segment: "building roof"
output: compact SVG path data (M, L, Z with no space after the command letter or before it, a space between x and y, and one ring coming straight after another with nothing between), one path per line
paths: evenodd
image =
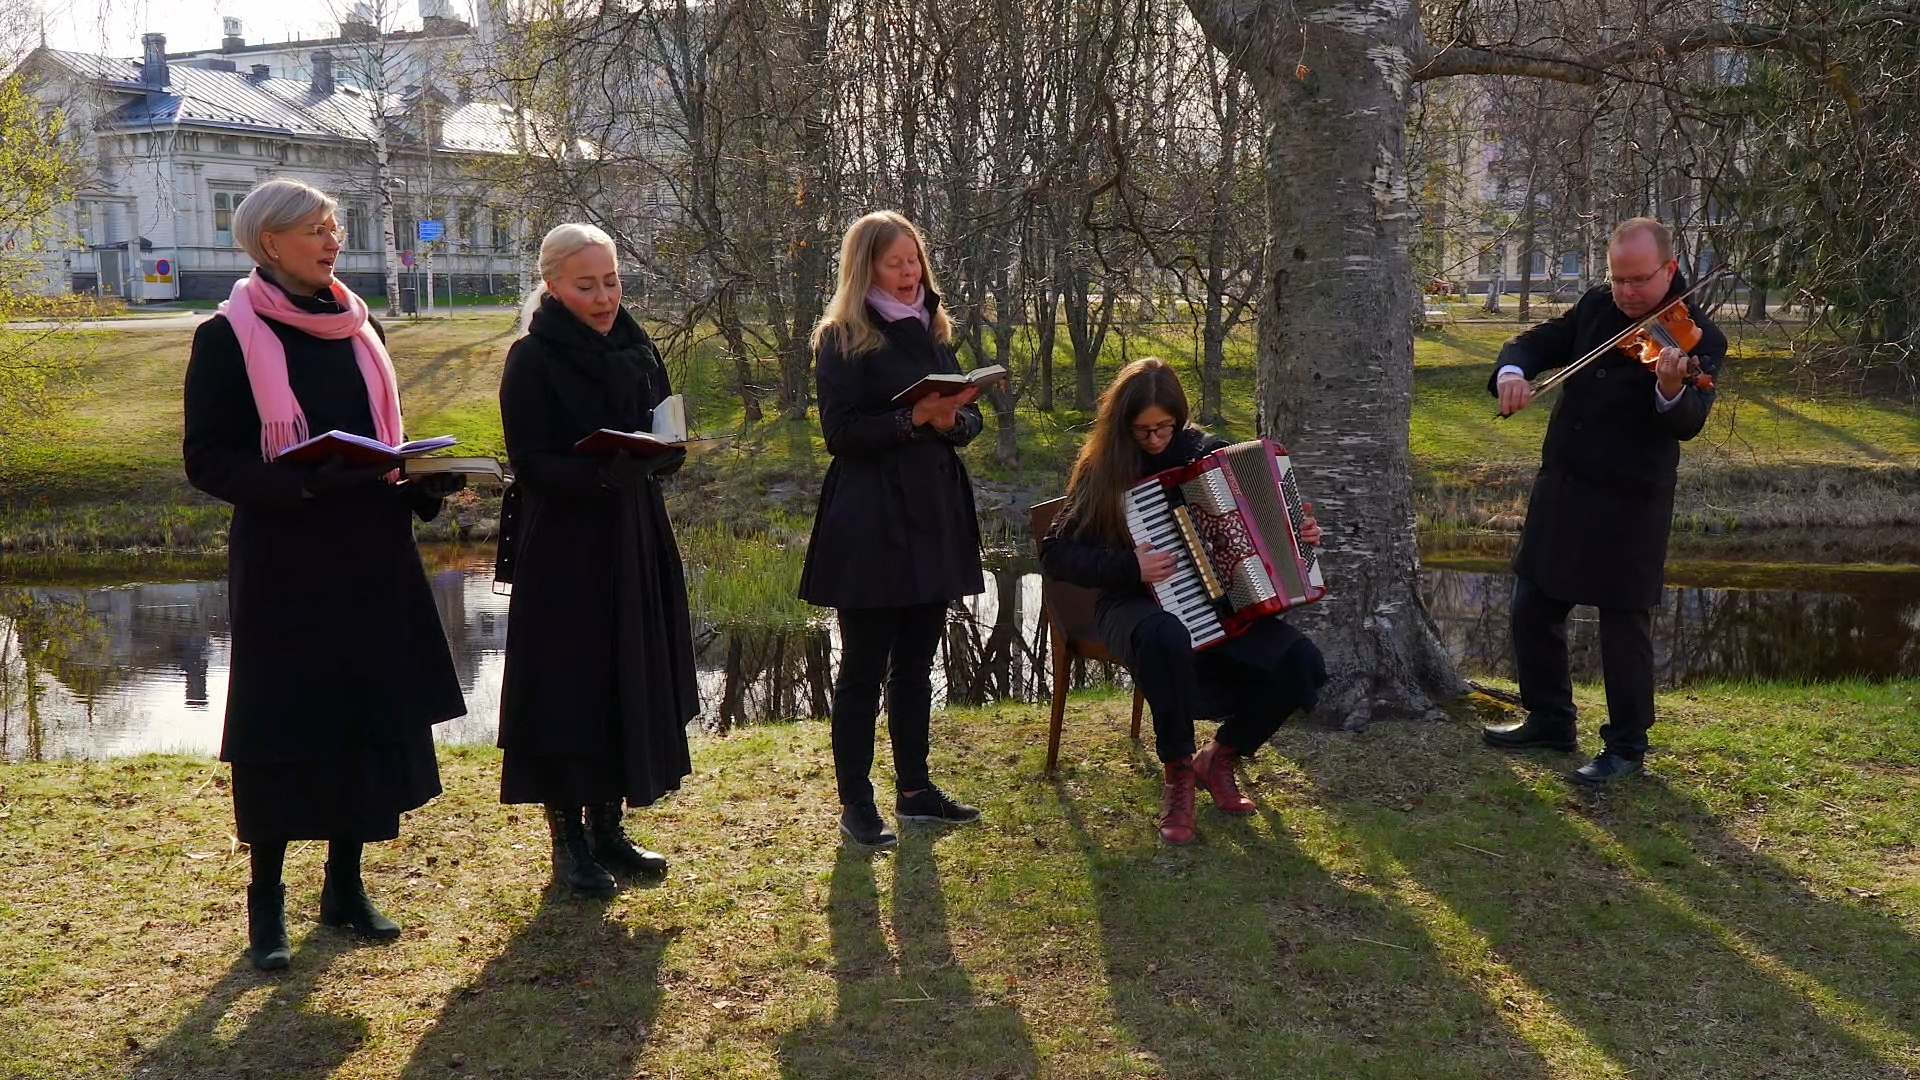
M376 95L356 87L338 84L330 94L317 94L307 80L257 78L242 72L169 64L167 86L152 89L142 82L142 62L47 49L39 53L70 76L128 96L102 118L102 126L144 129L182 125L229 128L285 137L366 142L375 134ZM487 101L449 106L442 116L437 150L498 155L512 152L517 144L512 108ZM398 120L412 115L412 94L385 93L383 115ZM591 153L591 145L582 143L579 152Z

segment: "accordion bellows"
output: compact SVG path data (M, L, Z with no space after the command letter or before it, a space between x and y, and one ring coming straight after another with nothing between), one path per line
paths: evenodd
M1264 617L1322 599L1327 593L1314 549L1299 540L1306 514L1287 449L1271 440L1253 440L1222 448L1186 465L1158 473L1128 489L1125 513L1133 541L1175 555L1176 569L1172 577L1152 587L1156 600L1185 624L1197 650L1241 634Z

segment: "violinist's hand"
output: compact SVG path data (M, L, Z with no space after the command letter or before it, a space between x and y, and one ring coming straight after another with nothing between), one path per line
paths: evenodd
M1531 400L1532 394L1530 382L1522 375L1509 371L1499 379L1497 385L1501 415L1510 416L1527 407Z
M1321 528L1313 514L1313 506L1310 502L1302 504L1305 515L1304 522L1300 532L1300 539L1309 546L1316 547L1320 546L1323 534Z
M1689 369L1689 358L1676 347L1668 347L1663 350L1655 368L1660 393L1664 399L1671 400L1678 396L1685 387Z
M1157 551L1149 544L1143 544L1136 547L1135 552L1139 565L1141 581L1148 584L1157 584L1173 576L1177 561L1172 554Z

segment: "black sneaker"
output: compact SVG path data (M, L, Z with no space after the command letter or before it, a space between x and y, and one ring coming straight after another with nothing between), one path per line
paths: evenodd
M955 802L935 785L929 784L925 789L911 796L901 795L896 798L896 815L903 820L926 821L950 824L972 823L981 817L978 808Z
M879 814L876 805L870 801L844 806L840 822L841 831L856 842L871 848L890 848L897 845L898 837L886 824Z

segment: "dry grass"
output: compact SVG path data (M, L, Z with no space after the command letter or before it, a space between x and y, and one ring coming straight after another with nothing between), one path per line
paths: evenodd
M239 964L245 856L231 850L222 767L183 758L12 767L0 773L0 971L0 1074L10 1077L383 1078L499 1077L856 1078L1601 1078L1894 1080L1920 1071L1920 818L1914 799L1920 759L1912 683L1881 686L1703 688L1664 696L1652 778L1599 795L1569 789L1556 755L1502 757L1478 748L1471 722L1381 726L1357 736L1288 728L1250 773L1264 812L1236 823L1203 809L1203 843L1172 851L1154 841L1151 761L1123 737L1118 701L1076 703L1059 780L1039 779L1043 719L1029 706L945 714L936 725L936 774L986 809L984 824L946 833L908 832L899 853L873 858L841 847L834 833L824 724L774 725L696 744L697 772L681 795L634 821L676 864L669 882L601 904L544 896L545 838L536 814L495 803L498 755L480 748L443 753L447 795L408 819L401 840L369 852L370 888L410 929L391 947L361 947L310 924L322 851L303 846L289 864L296 955L291 973L262 976Z

